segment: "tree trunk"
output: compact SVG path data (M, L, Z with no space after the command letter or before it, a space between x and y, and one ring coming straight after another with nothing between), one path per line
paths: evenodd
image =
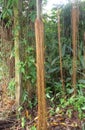
M63 75L63 71L62 58L62 51L61 47L62 49L61 45L60 32L61 28L60 30L60 17L58 13L58 37L59 49L60 62L60 68L61 80L62 84L63 96L65 96L65 88Z
M75 96L77 92L76 85L76 80L77 66L77 33L78 29L77 28L78 20L77 11L77 7L75 3L73 3L72 8L72 38L73 52L73 70L72 81L74 90L74 94Z
M38 99L38 125L37 130L47 130L47 126L46 113L46 101L45 97L46 99L45 94L45 79L44 64L44 26L42 21L41 20L41 0L37 0L37 17L35 23L35 27L36 43L36 53L37 69L37 83Z
M18 108L20 104L21 92L21 75L19 70L20 56L20 49L19 51L20 46L19 33L19 26L20 28L19 23L19 18L18 3L20 1L16 1L18 2L15 2L14 7L14 38L15 52L15 75L16 89L16 103Z
M37 82L38 98L38 130L47 130L46 121L46 107L45 92L45 81L44 66L44 46L43 44L44 40L43 42L44 38L44 33L43 35L44 31L43 28L43 24L41 20L37 19L36 20L35 25L36 41L36 54L37 58L36 56L37 60L36 58L37 62Z

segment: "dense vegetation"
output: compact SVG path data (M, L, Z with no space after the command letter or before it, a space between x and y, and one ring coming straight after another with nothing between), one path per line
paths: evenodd
M45 65L45 74L46 90L47 108L49 111L49 115L53 116L57 114L67 115L67 117L71 118L76 114L78 119L83 120L85 117L85 51L85 21L84 23L85 17L85 2L77 1L74 5L70 1L65 5L57 5L51 10L50 14L45 11L42 15L42 20L44 24L44 37ZM23 0L20 1L16 0L0 0L0 4L2 8L0 15L0 24L1 22L0 29L0 69L0 88L2 92L1 99L3 103L2 106L8 110L10 107L10 114L12 110L13 111L18 110L18 116L21 120L22 127L25 127L26 119L30 120L36 116L37 106L37 98L36 79L37 81L36 75L37 71L36 70L37 66L36 61L36 49L35 34L35 30L34 26L36 15L36 0L27 0L29 1ZM58 30L59 24L59 16L60 18L60 39L61 47L59 50L59 34ZM73 20L76 19L75 30L76 30L75 34L73 35ZM73 6L77 9L75 17L72 11ZM43 9L47 1L43 0ZM76 34L75 42L73 41L73 37ZM63 88L62 77L63 74L64 88ZM32 130L36 130L35 126L32 126ZM61 58L62 65L61 67L60 59ZM76 63L76 72L74 69ZM76 62L74 66L73 65L74 62ZM61 68L62 70L62 76L61 74ZM74 78L73 75L77 75ZM19 87L19 90L15 89ZM76 61L75 60L74 56L76 57ZM61 48L61 53L59 52ZM75 72L77 74L74 74L74 70ZM75 50L76 54L74 55Z

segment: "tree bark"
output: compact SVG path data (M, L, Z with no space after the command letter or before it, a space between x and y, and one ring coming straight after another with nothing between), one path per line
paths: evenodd
M17 1L16 3L15 1L14 8L14 38L15 52L15 75L16 89L16 104L18 108L20 104L21 99L20 101L21 97L21 75L19 70L20 56L20 49L19 51L20 46L19 33L19 27L20 29L19 22L19 13L18 6L19 2L18 4L19 1Z
M77 12L77 8L76 3L73 3L72 8L72 38L73 52L73 69L72 82L74 90L74 95L76 95L77 91L76 86L76 82L77 68L77 30L78 32L77 25L78 24L77 21L78 23L77 19L78 21L77 17L78 19Z
M37 69L37 83L38 99L38 123L37 130L47 130L47 122L46 117L47 119L46 114L46 104L45 89L45 74L44 70L45 72L44 67L44 27L43 23L41 19L41 0L37 0L37 17L35 23L35 28L36 44L36 53Z
M45 81L44 66L44 44L43 46L44 40L44 35L43 24L41 20L37 19L36 18L35 26L36 42L36 52L37 68L37 82L38 98L38 130L47 130L46 115L46 107L45 92Z

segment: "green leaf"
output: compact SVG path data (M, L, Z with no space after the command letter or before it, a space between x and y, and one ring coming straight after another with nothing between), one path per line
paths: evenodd
M51 66L53 66L55 64L58 59L59 58L56 58L52 61Z
M48 73L52 73L56 71L57 70L57 66L56 68L49 70Z
M80 79L79 81L80 82L78 83L85 84L85 80L84 79Z
M7 9L8 14L11 16L13 15L12 12L12 10L11 9Z
M64 44L62 48L62 57L66 56L65 55L66 49L66 44Z
M80 109L85 110L85 106Z
M21 105L18 109L18 112L20 112L23 108Z
M26 121L24 117L21 118L21 123L23 129L25 127L25 123Z
M34 126L32 126L30 130L36 130L36 127Z
M59 113L60 109L58 106L55 111L57 113Z
M51 98L48 92L46 95L46 97L50 99Z
M74 90L73 88L71 89L67 89L68 93L71 94L75 91Z

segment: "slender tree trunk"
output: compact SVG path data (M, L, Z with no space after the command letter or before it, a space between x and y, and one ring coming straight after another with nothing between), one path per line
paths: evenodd
M84 33L84 63L85 61L85 31Z
M62 49L60 48L62 48L61 44L60 31L61 30L60 25L60 16L58 12L58 37L59 49L60 62L60 69L61 79L63 92L63 97L65 94L65 88L63 75L63 71L62 58Z
M84 40L83 38L84 42L84 55L83 53L84 57L84 66L85 64L85 31L84 33ZM85 74L85 66L84 69L83 73ZM85 80L85 75L84 78Z
M46 101L45 97L46 99L45 94L45 80L44 65L44 26L42 21L41 20L41 12L40 14L41 10L41 5L40 0L37 0L37 17L35 23L35 27L36 43L36 52L37 68L37 82L38 98L38 125L37 130L47 130L46 114Z
M77 30L78 32L77 27L77 19L78 21L77 16L77 7L75 3L73 3L72 8L72 38L73 52L73 70L72 81L74 90L74 94L75 96L77 92L76 85L76 80L77 66Z
M16 103L18 108L20 104L21 92L21 78L19 70L20 57L20 53L19 46L20 48L19 34L19 15L18 6L18 2L19 1L15 2L14 7L14 38L15 52L15 75L16 89Z

